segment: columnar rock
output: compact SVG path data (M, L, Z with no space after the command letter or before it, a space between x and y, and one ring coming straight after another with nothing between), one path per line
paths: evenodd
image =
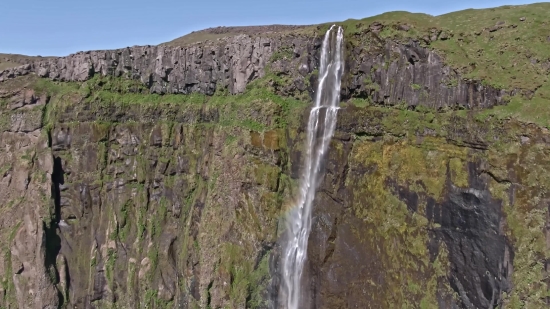
M311 73L315 72L318 64L320 39L316 37L282 35L265 37L259 36L240 35L213 41L202 42L182 47L154 46L138 46L115 50L79 52L68 56L41 61L0 72L0 81L32 73L58 81L84 81L98 74L139 80L149 88L152 93L177 93L181 94L198 93L212 95L219 88L226 88L233 94L243 92L249 83L269 73L287 77L289 82L280 92L287 95L302 91L313 91ZM485 108L506 103L502 99L514 90L498 90L484 85L479 81L465 80L454 70L445 64L436 51L419 46L418 42L399 43L388 41L381 45L371 44L350 47L345 81L343 85L343 99L354 97L371 98L377 104L417 106L421 105L436 108Z

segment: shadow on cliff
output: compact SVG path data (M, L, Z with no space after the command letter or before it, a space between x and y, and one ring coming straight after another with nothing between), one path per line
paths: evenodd
M511 291L511 278L514 253L509 241L501 230L502 221L504 217L501 201L494 199L487 187L486 180L479 176L479 163L475 162L468 163L469 185L466 189L452 185L448 174L446 186L447 193L443 201L437 201L428 196L420 197L421 193L414 192L392 181L388 181L388 186L393 187L400 199L406 203L410 212L417 212L419 208L419 201L423 199L427 201L425 214L428 220L441 225L430 232L431 239L428 245L431 261L435 260L440 250L441 240L445 243L449 251L449 259L451 267L449 277L449 282L452 288L460 297L462 305L466 308L496 308L500 306L502 293Z
M45 237L44 241L45 251L45 255L44 266L53 285L57 285L61 280L59 272L57 268L57 258L61 249L61 237L57 234L58 224L61 218L60 205L60 188L64 183L64 175L65 173L62 166L61 158L55 156L53 170L51 177L52 181L51 192L54 202L54 213L49 223L43 222L43 226ZM63 308L65 301L63 294L57 287L57 294L59 301L58 308Z

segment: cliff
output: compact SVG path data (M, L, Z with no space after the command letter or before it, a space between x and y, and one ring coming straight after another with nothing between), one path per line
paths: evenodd
M280 237L286 210L292 206L300 174L309 104L315 88L320 42L326 24L267 32L256 30L237 36L215 36L206 41L181 40L159 46L133 47L110 51L92 51L29 63L0 72L0 199L4 201L0 221L1 308L277 308ZM550 161L547 108L550 54L544 26L547 21L548 3L474 11L470 10L437 17L397 12L358 21L346 21L346 67L336 131L326 161L323 178L314 203L314 216L304 280L311 308L541 308L548 305L548 197Z

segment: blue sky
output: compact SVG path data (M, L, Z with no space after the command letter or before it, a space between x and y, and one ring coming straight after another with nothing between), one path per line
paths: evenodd
M372 16L389 11L402 11L419 12L437 15L462 9L491 7L509 4L525 4L530 2L519 0L474 0L453 1L431 0L377 0L268 0L173 0L87 0L1 0L0 5L0 53L16 53L30 55L61 56L83 50L110 49L136 45L157 44L171 40L195 30L218 26L277 24L311 24Z

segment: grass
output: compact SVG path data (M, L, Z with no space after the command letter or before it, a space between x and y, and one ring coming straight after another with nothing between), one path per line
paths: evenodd
M344 27L347 42L351 47L381 44L385 38L408 43L412 39L418 40L422 45L435 50L443 57L444 62L456 70L463 79L481 81L484 85L508 91L516 90L517 94L509 98L509 104L481 112L480 117L495 116L499 118L514 118L526 122L532 122L544 127L550 127L550 107L548 103L550 96L550 82L547 77L550 72L550 34L547 30L550 22L547 17L550 13L550 3L538 3L529 5L513 6L505 6L488 9L470 9L437 16L404 12L391 12L359 20L351 19L338 23ZM377 34L378 42L371 37L369 27L375 21L383 25L383 29ZM325 31L333 22L319 26L319 32ZM458 85L458 80L452 80L447 85L452 87ZM413 90L421 90L421 85L410 84ZM401 30L400 25L408 25L409 31ZM443 39L440 33L444 33L447 38Z
M308 28L308 26L297 26L275 25L268 25L266 26L254 26L213 28L211 28L193 32L168 42L161 44L168 46L185 46L199 42L210 41L214 41L220 39L244 34L253 36L261 33L263 37L267 34L282 34L294 32L298 29Z
M407 41L412 38L417 39L429 38L434 34L442 32L446 34L447 40L438 39L430 43L431 47L439 51L447 63L461 73L464 78L479 80L484 80L487 84L498 88L535 90L547 81L547 69L543 68L542 63L550 58L550 53L547 28L547 17L550 12L550 3L539 3L523 6L505 6L496 8L476 10L472 9L460 11L438 16L397 11L383 14L359 20L351 19L336 24L343 26L348 42L363 43L370 37L367 33L371 24L377 21L384 26L377 36L381 39L391 38L400 41ZM321 34L333 23L325 23L318 28ZM409 31L400 30L400 25L408 25ZM489 32L494 27L499 23L497 31ZM520 21L520 17L526 17L526 21Z
M472 78L486 81L489 84L499 88L512 89L516 88L534 90L547 81L547 72L535 60L542 61L550 59L550 53L547 26L550 3L539 3L525 6L505 6L491 9L477 10L472 9L443 15L437 18L441 28L450 30L454 35L450 40L442 41L436 41L433 46L444 53L447 62L458 70L466 78ZM496 26L501 23L499 30L492 32L488 30ZM525 17L526 21L520 21L521 17Z
M15 54L6 54L0 53L0 71L12 68L38 60L45 60L49 58L50 57L46 57L36 56L37 57Z
M550 98L550 83L546 83L536 91L532 99L525 98L520 95L517 95L511 98L509 103L505 105L495 107L479 112L477 116L482 119L492 116L494 116L501 119L514 118L523 122L536 124L543 127L550 128L550 106L549 102Z
M214 116L203 121L214 122L218 125L245 128L252 131L260 132L276 128L283 128L289 125L297 125L302 111L308 104L298 99L276 95L274 89L268 85L272 82L283 83L278 76L270 75L249 84L243 94L231 95L224 89L219 89L212 97L200 94L167 94L163 95L153 94L138 81L112 77L103 77L97 76L83 83L68 83L56 82L46 79L38 79L32 86L35 92L40 95L46 94L51 97L50 103L43 107L42 123L47 129L51 129L64 115L70 114L95 112L96 121L113 121L112 114L105 112L110 111L132 116L134 121L147 121L146 115L161 111L156 120L174 121L183 118L190 118L194 121L201 121L201 114L207 112ZM9 122L6 114L3 118L8 126Z

